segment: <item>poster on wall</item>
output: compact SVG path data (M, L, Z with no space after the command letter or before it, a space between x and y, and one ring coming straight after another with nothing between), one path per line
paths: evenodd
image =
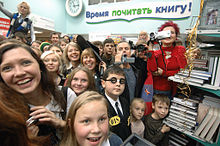
M220 17L219 13L220 9L220 1L214 0L208 0L210 1L205 1L203 7L202 15L199 27L200 30L216 30L216 32L219 32L220 30Z
M181 1L171 2L148 2L138 3L126 6L127 7L121 7L121 6L117 4L110 7L108 5L104 5L98 9L95 9L94 6L88 6L86 10L86 23L89 24L96 24L109 22L116 21L122 21L131 22L135 20L145 19L172 20L176 20L187 19L191 16L192 6L192 0L179 0Z
M88 4L90 5L94 5L104 3L113 3L122 2L131 1L129 0L88 0Z
M0 16L0 35L2 35L6 37L8 31L10 26L10 19L2 18Z

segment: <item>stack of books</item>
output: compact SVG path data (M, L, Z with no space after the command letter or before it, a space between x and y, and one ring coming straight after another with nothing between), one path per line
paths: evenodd
M195 132L197 114L198 104L199 106L199 101L190 99L183 99L176 97L174 97L172 101L171 99L171 104L169 116L164 120L164 123L172 128L185 133L191 135Z
M205 83L209 83L211 78L212 74L211 72L198 70L193 69L193 71L192 69L190 73L189 70L180 71L180 72L174 75L174 78L177 79L181 79L181 80L185 79L187 82L194 83L201 85L203 85Z
M197 120L199 124L198 128L195 130L194 135L204 140L212 143L218 141L219 136L220 132L219 134L220 127L219 129L220 119L220 99L218 98L208 96L204 96L203 102L199 104L198 112L198 116Z
M170 133L169 134L169 145L174 146L185 146L189 145L189 138L183 134L177 131L172 129Z
M179 73L175 74L173 78L168 78L170 79L179 82L187 81L190 84L200 86L207 86L207 87L211 86L216 87L220 87L220 57L218 56L210 56L209 59L195 59L193 62L193 68L191 71L187 70L181 71Z
M195 70L199 70L208 71L208 59L196 59L194 60L193 61L193 67Z

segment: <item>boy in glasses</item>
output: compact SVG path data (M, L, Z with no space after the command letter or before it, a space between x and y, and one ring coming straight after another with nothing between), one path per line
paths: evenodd
M124 71L118 66L113 66L106 69L106 70L103 75L102 81L102 85L104 89L104 95L109 103L108 112L110 128L110 130L119 136L123 141L129 136L130 136L131 132L128 122L129 122L128 118L130 114L129 111L129 104L125 98L127 98L121 96L124 91L126 81Z

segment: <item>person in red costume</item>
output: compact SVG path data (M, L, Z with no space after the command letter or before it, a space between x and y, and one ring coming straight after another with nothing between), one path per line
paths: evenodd
M165 31L170 30L171 34L170 38L168 38L161 40L161 49L159 50L153 51L149 51L152 53L152 57L149 59L156 59L156 61L157 71L153 72L153 84L154 94L165 94L171 97L176 94L176 83L173 82L168 80L168 77L173 75L177 73L180 69L185 67L187 63L187 61L185 55L185 51L186 51L185 47L181 46L176 46L175 41L177 40L177 36L180 34L178 25L172 22L173 21L168 21L161 26L158 31Z

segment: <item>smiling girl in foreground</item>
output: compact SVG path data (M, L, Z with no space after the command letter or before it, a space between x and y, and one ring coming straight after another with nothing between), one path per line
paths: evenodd
M106 100L103 96L96 92L92 91L86 91L76 98L71 106L71 107L67 116L67 126L64 132L64 136L62 142L61 141L61 146L119 146L122 142L122 141L119 137L114 134L109 134L108 117L107 108L108 104Z
M36 125L30 125L27 129L36 129L32 132L33 136L40 136L51 135L51 144L54 145L58 143L60 135L58 131L66 126L66 122L61 118L65 117L66 110L71 104L73 100L72 98L67 98L67 101L65 101L61 91L59 91L53 80L49 75L45 66L43 62L34 52L30 47L21 44L5 43L0 49L0 81L6 85L11 89L19 93L25 97L25 102L30 106L30 112L29 116L38 121Z

